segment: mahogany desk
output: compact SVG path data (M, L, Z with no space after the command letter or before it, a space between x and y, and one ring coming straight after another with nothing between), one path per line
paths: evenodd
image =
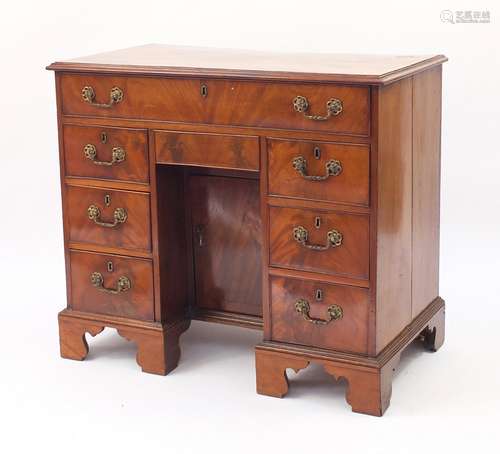
M61 356L82 361L88 352L85 332L94 336L109 326L138 345L137 361L145 372L166 374L177 366L180 354L179 337L195 319L263 329L263 342L256 347L257 393L280 397L287 393L286 367L297 371L317 362L336 378L348 380L347 400L354 411L382 416L390 401L392 373L404 348L418 336L431 351L439 348L444 339L444 302L438 295L441 81L442 56L402 57L334 55L292 55L148 45L49 65L56 77L68 306L59 315Z

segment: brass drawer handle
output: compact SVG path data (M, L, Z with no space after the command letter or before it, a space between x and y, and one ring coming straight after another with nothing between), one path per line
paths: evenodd
M93 164L103 166L111 166L123 162L126 158L126 154L125 150L121 147L112 147L112 157L111 161L103 161L97 160L97 151L96 147L92 144L87 144L84 148L84 153L85 157L93 162Z
M314 318L310 317L309 310L310 312L310 306L308 301L304 299L299 299L295 304L295 309L297 313L302 315L305 320L311 323L318 325L324 325L328 324L333 321L340 320L343 316L343 311L342 307L335 304L328 306L327 311L328 315L328 319L322 319Z
M84 101L90 104L95 107L105 108L109 108L118 103L122 101L124 96L122 89L116 86L111 89L110 94L110 98L108 103L99 103L95 101L95 93L93 87L89 86L85 86L82 90L82 97Z
M306 97L302 96L296 96L293 100L293 106L296 112L303 113L305 118L316 121L324 121L328 119L332 116L336 116L340 114L343 109L343 105L341 100L334 98L329 99L326 104L327 114L323 116L319 115L315 115L307 114L309 107L309 102Z
M119 277L116 288L108 288L104 286L104 279L101 273L97 272L93 272L91 275L91 282L94 287L101 291L112 294L117 294L125 292L131 289L132 285L130 280L128 277L124 276Z
M96 223L96 224L104 227L113 228L126 221L127 217L127 213L125 209L121 208L116 208L114 211L114 218L113 222L106 222L101 220L100 217L101 216L100 209L95 205L90 205L87 210L88 214L88 218Z
M335 230L331 230L327 232L327 243L324 245L310 244L306 241L308 241L308 230L302 226L298 226L293 229L293 239L303 246L309 249L318 251L322 251L327 250L331 247L338 247L342 244L343 236L339 231Z
M340 161L336 160L329 160L325 165L326 171L325 175L321 176L313 175L307 175L307 163L306 159L302 156L298 156L293 159L292 164L294 169L305 179L311 181L323 181L327 179L331 176L338 176L342 171L342 167Z

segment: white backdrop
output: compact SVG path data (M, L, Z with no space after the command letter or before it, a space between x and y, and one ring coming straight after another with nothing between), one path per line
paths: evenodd
M49 448L54 452L91 452L115 449L121 452L160 450L171 452L311 452L328 449L336 452L405 453L449 451L458 452L499 452L500 440L498 432L500 371L498 349L500 345L500 152L497 139L500 127L500 100L498 83L500 70L500 9L497 1L430 1L408 2L381 0L373 2L293 1L162 1L20 1L4 3L0 20L1 71L0 118L1 131L0 322L1 369L0 374L0 448L4 453ZM447 303L447 341L437 355L410 349L394 381L392 405L382 419L353 414L343 400L344 389L315 367L293 376L290 395L281 400L257 396L254 391L253 345L259 340L259 333L196 322L182 339L183 357L177 371L164 378L140 373L134 361L135 348L109 330L91 341L91 354L84 364L59 359L56 313L65 306L65 292L55 104L53 74L43 70L51 61L152 42L281 51L419 54L444 53L451 59L444 65L442 163L441 292ZM440 21L441 10L489 10L491 24L453 24Z

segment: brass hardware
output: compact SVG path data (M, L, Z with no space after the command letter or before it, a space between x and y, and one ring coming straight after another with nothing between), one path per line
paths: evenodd
M108 103L99 103L95 101L95 94L94 89L90 86L85 86L82 90L82 97L84 101L90 104L95 107L108 108L112 107L113 105L118 103L122 101L124 96L123 91L118 87L113 87L110 92L110 98Z
M97 151L96 147L92 144L86 144L83 150L85 157L90 160L96 165L107 166L111 166L123 162L126 158L126 154L125 150L121 147L112 147L112 157L111 161L101 161L97 160Z
M314 224L316 229L319 229L321 225L321 218L318 216L319 217L315 217L315 219Z
M208 86L205 84L201 84L200 89L200 93L203 98L206 98L208 95Z
M317 145L316 148L315 146L313 150L314 156L314 158L318 160L321 158L321 150Z
M340 161L336 160L329 160L325 165L325 175L321 176L313 175L307 175L307 163L306 159L302 156L297 156L292 161L293 168L305 179L309 181L323 181L327 179L331 176L338 176L342 171L342 167Z
M113 272L114 268L113 262L112 261L108 261L107 264L107 271L109 272Z
M203 225L197 225L195 229L196 234L198 239L198 245L199 247L203 247L204 243L203 234Z
M301 226L293 227L293 239L303 246L309 249L318 251L322 251L327 250L331 247L338 247L342 244L343 236L339 231L335 230L331 230L327 232L327 242L325 245L309 244L307 243L308 239L308 230Z
M317 289L315 293L315 297L316 301L320 302L321 301L323 300L323 293L321 289Z
M100 135L100 139L102 144L106 144L107 142L107 134L104 130Z
M323 116L319 115L315 115L307 114L309 107L309 103L306 97L302 96L296 96L293 101L293 106L296 112L303 113L305 118L316 121L322 121L326 120L332 116L336 116L340 114L343 109L343 105L341 100L334 98L329 99L326 104L327 114Z
M127 217L127 213L125 209L121 208L115 208L113 218L114 218L113 222L107 222L100 219L101 214L99 208L95 205L90 205L87 210L88 214L88 218L93 221L98 225L104 227L113 228L126 221Z
M90 277L92 285L101 291L112 294L118 294L130 290L132 286L131 282L129 278L125 276L120 276L118 279L116 288L106 288L104 285L104 279L101 273L97 272L93 272Z
M104 200L105 206L109 207L111 203L111 196L108 194L106 194L104 198Z
M297 313L302 315L305 320L311 323L318 325L324 325L328 324L333 321L340 320L343 316L343 309L339 306L335 304L328 306L327 311L328 319L311 318L309 313L310 311L310 306L308 301L304 299L299 299L295 304L295 309Z

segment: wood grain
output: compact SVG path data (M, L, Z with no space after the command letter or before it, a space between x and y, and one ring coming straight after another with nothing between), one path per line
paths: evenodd
M270 264L274 266L311 271L335 274L358 278L369 279L369 216L346 214L329 211L312 210L270 207ZM334 229L340 232L343 236L342 245L323 251L317 251L308 249L293 239L293 229L297 226L303 226L309 233L309 243L323 245L327 244L327 231ZM315 217L321 218L321 225L318 230L315 226Z
M172 323L189 317L189 290L191 286L189 276L191 271L192 254L189 248L190 242L185 230L187 203L183 172L181 168L166 166L155 167L154 159L151 159L151 171L155 176L155 183L152 187L153 239L153 252L155 268L155 312L157 320L164 322ZM154 140L152 132L150 139ZM154 155L153 148L150 154Z
M412 213L412 79L406 79L379 90L378 121L378 166L377 211L376 312L376 353L380 352L401 330L411 322Z
M113 128L106 126L92 126L86 127L66 124L63 128L64 142L64 151L66 166L66 176L81 177L131 181L136 182L149 183L148 147L146 131L126 128ZM112 148L121 147L126 153L125 160L111 166L97 165L85 157L84 148L88 144L94 145L97 150L96 160L111 162L112 158ZM107 138L106 143L101 143L101 136L104 132Z
M275 397L283 397L288 391L289 385L286 370L290 368L298 372L313 363L323 366L325 370L337 380L343 379L347 382L346 399L354 412L377 416L382 416L389 405L392 392L393 373L399 363L401 354L410 343L417 338L422 340L425 347L435 351L441 346L444 338L444 301L437 297L380 353L374 357L281 343L265 341L255 348L257 393Z
M441 67L416 75L413 80L413 201L412 241L413 245L412 264L412 318L419 314L430 301L437 297L439 293L439 229L440 207L440 152L441 130Z
M150 260L110 255L106 255L76 251L70 251L72 299L69 306L74 310L105 314L142 320L154 320L153 287L152 264ZM118 277L125 276L130 279L131 285L130 290L117 294L111 294L100 290L91 284L91 274L98 271L103 277L104 281L103 285L108 288L116 288ZM108 262L112 263L114 271L108 271Z
M64 74L61 79L63 112L65 114L101 117L162 120L228 125L241 125L257 127L297 129L319 131L327 131L362 136L369 135L369 89L364 87L356 87L332 84L306 84L264 83L239 81L183 79L131 77L88 75L72 75ZM333 116L326 121L315 121L308 119L301 113L294 111L293 100L298 95L307 97L312 114L326 115L326 102L332 98L340 99L343 104L343 111L338 116ZM99 108L83 101L81 92L84 86L93 86L98 102L108 102L111 89L116 86L123 90L124 95L123 100L109 108ZM200 93L200 87L203 82L208 88L208 94L205 98Z
M156 159L157 164L168 164L198 166L216 168L258 171L260 158L258 137L244 136L234 136L215 134L201 134L157 131L155 135Z
M368 290L349 286L333 285L328 285L321 282L272 277L271 282L272 340L335 350L356 352L366 355L367 349L368 297ZM326 325L316 325L306 321L295 309L295 303L300 299L306 299L310 306L310 316L319 319L328 319L327 309L332 303L342 307L343 315L340 320L333 321ZM316 293L319 289L323 295L321 301L316 301Z
M194 253L197 307L204 309L221 310L244 314L262 316L261 288L261 229L258 181L244 179L207 176L191 176L190 181L190 192L192 207L192 241Z
M109 190L84 187L68 186L65 212L69 222L70 233L69 238L71 242L88 243L106 246L111 245L132 250L150 251L151 247L149 194L127 191ZM87 212L89 205L94 205L99 208L102 220L108 222L113 222L114 210L122 207L127 213L127 220L113 228L105 227L98 225L89 218ZM104 200L106 195L110 196L111 201L110 206L106 206Z
M164 131L172 130L187 133L225 134L232 135L249 135L258 136L262 139L267 137L272 138L303 140L330 141L337 143L358 144L371 144L370 136L356 136L354 140L352 135L329 130L321 131L311 131L295 129L291 130L275 128L261 127L251 127L243 125L219 125L199 123L189 123L181 121L171 120L155 120L136 118L117 118L107 117L104 122L111 127L126 127L139 129L144 128L155 131L166 130ZM94 126L96 122L103 123L104 119L70 114L62 114L61 117L63 124L70 124L86 126ZM373 93L374 90L369 90Z
M325 201L368 206L369 202L369 147L360 145L348 145L311 141L298 141L268 140L268 168L269 194L274 195L310 199L318 201ZM307 163L307 175L326 176L326 163L331 160L338 160L343 170L338 176L331 175L328 179L321 181L313 181L305 179L293 166L292 161L298 157L303 157ZM315 147L319 149L320 157L316 158L314 154Z
M58 71L73 71L182 76L251 78L256 79L271 79L309 81L334 81L369 84L387 84L442 63L448 60L443 55L427 56L366 55L315 53L279 53L234 49L219 49L183 46L171 46L159 44L141 46L109 52L54 63L47 68Z
M182 320L177 323L165 325L149 322L143 322L136 320L129 320L115 317L75 311L66 309L59 313L58 319L59 323L61 357L69 359L84 360L90 350L84 334L88 333L94 336L102 332L107 327L115 329L121 336L137 345L137 352L136 359L143 372L161 375L165 375L176 367L180 357L179 337L189 326L189 320Z
M392 372L403 349L418 336L429 350L437 350L444 342L444 303L438 296L441 64L446 57L365 57L330 55L267 55L249 52L150 46L50 65L56 78L67 279L68 307L60 316L61 355L82 360L88 352L85 333L95 335L108 326L139 345L137 359L144 371L164 374L176 367L180 355L179 336L188 327L190 318L264 329L264 343L256 349L257 388L260 393L282 397L288 390L286 368L302 369L316 362L335 378L348 381L346 397L354 411L381 416L390 402ZM295 311L295 301L307 298L312 318L327 318L326 307L335 303L343 308L343 318L325 325L313 325ZM342 232L342 245L324 250L311 250L293 239L293 228L300 225L308 230L308 244L325 245L329 229ZM95 143L100 160L110 160L112 146L125 147L128 159L116 166L97 166L83 156L83 146ZM324 116L328 99L341 99L343 111L320 122L294 110L293 99L300 94L309 100L308 114ZM323 181L307 181L291 164L298 155L307 161L307 175L324 175L326 161L334 159L341 162L342 172ZM126 208L127 222L111 229L99 226L88 219L87 208L91 203L100 206L103 220L112 221L114 208ZM113 287L122 273L131 278L132 290L115 295L102 292L89 282L92 271L103 273L105 287ZM81 89L90 85L95 91L97 102L108 102L112 86L123 89L123 100L106 108L92 105L82 100ZM104 202L104 195L112 197L108 207ZM100 142L103 130L108 140Z

